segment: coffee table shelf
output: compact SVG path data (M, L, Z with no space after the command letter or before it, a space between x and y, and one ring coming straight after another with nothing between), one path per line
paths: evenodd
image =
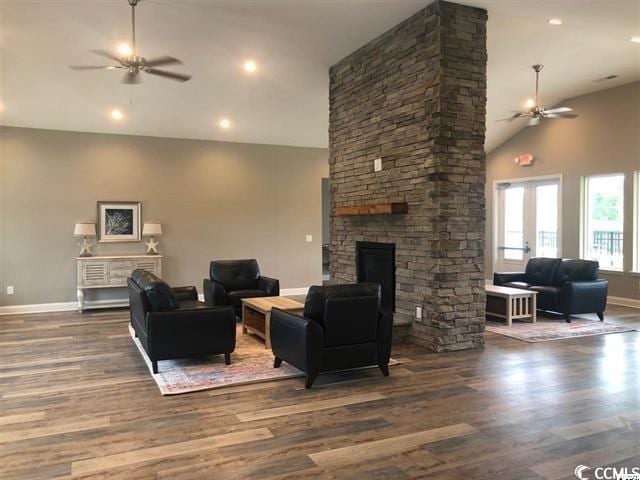
M530 319L531 323L536 323L536 300L537 292L528 290L492 285L486 285L486 311L487 315L505 319L508 326L511 326L513 320Z
M271 309L275 307L283 310L290 311L303 310L304 304L287 297L276 296L274 297L263 297L242 299L242 334L252 333L265 340L265 348L271 348L270 335L270 323Z

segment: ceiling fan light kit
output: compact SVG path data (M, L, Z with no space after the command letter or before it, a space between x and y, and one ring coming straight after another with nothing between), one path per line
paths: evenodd
M116 65L100 66L69 66L75 70L104 70L123 69L126 71L121 83L130 84L136 84L141 83L140 72L142 72L177 81L185 82L191 79L191 75L168 71L154 68L160 66L174 64L183 64L179 59L169 56L163 56L150 59L137 55L136 44L135 13L135 9L140 0L127 0L131 8L131 29L132 27L130 52L127 56L121 53L128 53L126 49L120 47L121 56L119 57L105 50L91 50L96 54L112 60L117 63Z
M527 118L529 119L527 123L528 126L537 126L543 119L558 118L572 119L578 116L570 107L558 107L551 109L546 109L538 102L539 82L539 75L544 66L541 64L536 64L531 67L535 72L536 76L535 97L533 102L527 102L527 111L515 113L513 116L498 121L508 121L510 122L522 118Z

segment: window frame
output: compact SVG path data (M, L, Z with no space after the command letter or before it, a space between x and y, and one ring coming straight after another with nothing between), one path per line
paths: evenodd
M589 219L589 193L588 191L589 179L596 178L601 178L622 176L623 180L622 201L622 229L623 233L622 248L622 265L620 269L609 267L600 267L600 271L607 273L623 275L625 271L624 264L624 245L626 239L624 235L624 229L626 210L624 207L625 199L625 192L626 174L623 172L611 172L613 173L594 174L581 177L580 188L580 249L579 247L580 258L587 259L591 259L586 255L589 250L587 243L588 239Z
M632 199L633 203L633 259L632 272L640 275L640 170L633 172L633 195Z

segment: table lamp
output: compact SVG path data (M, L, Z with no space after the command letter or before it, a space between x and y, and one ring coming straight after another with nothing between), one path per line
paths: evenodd
M162 234L162 228L160 222L150 221L144 222L142 236L150 236L151 238L149 242L144 242L147 247L147 255L158 255L157 247L159 243L154 240L154 236L158 236Z
M92 244L87 241L87 237L96 237L96 228L95 223L87 222L76 222L73 235L83 237L83 242L81 245L82 248L79 257L88 257L92 256L91 250Z

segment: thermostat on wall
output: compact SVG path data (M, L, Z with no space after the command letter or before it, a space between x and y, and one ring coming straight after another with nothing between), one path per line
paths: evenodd
M531 154L523 154L516 157L515 156L514 162L520 166L528 166L532 165L534 160L534 156Z

